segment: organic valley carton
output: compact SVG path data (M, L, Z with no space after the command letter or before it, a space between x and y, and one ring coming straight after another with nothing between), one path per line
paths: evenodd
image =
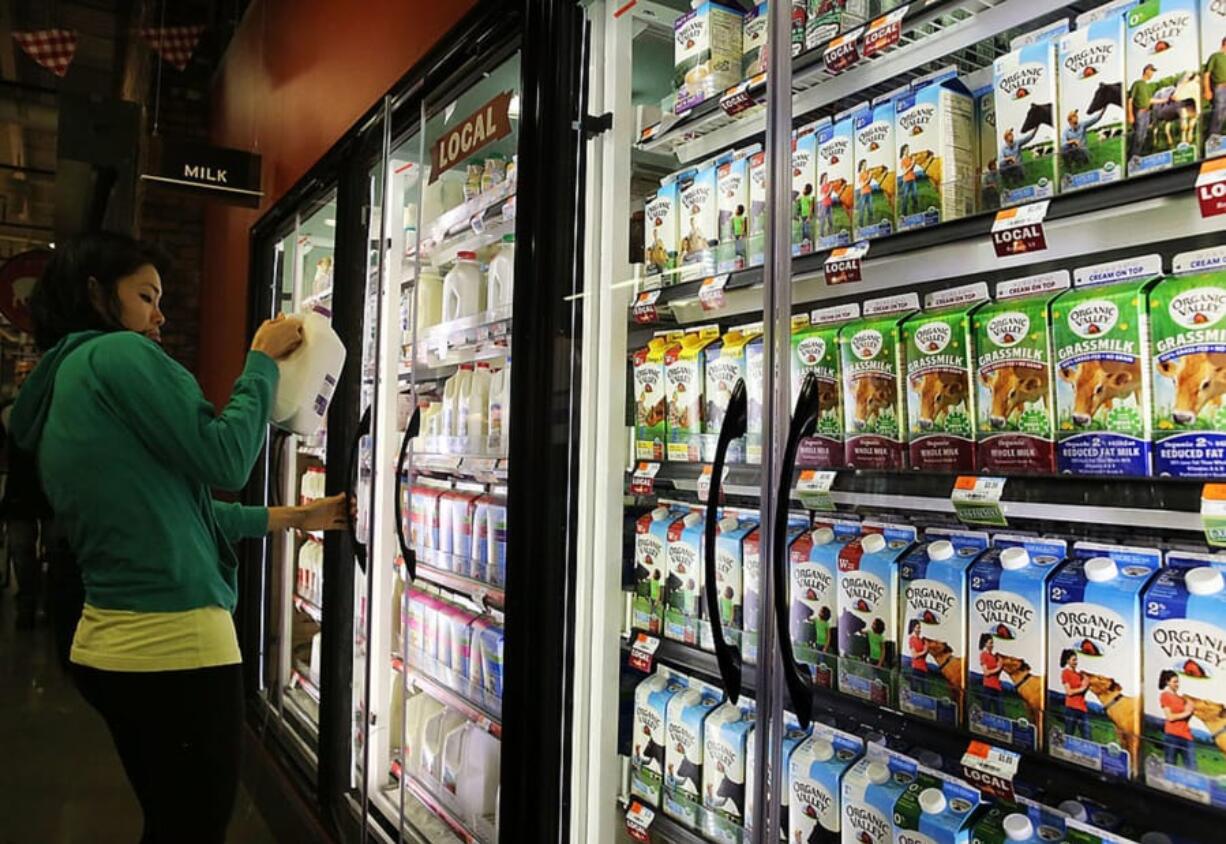
M994 210L1000 207L1000 184L997 161L995 91L994 84L993 67L987 66L968 76L965 81L974 101L975 141L977 171L976 210L981 212Z
M855 188L855 163L853 153L854 121L852 111L845 111L835 116L833 122L821 125L817 131L818 181L818 247L827 250L852 243L852 216Z
M805 43L806 49L824 48L827 43L836 36L866 21L868 16L869 4L866 0L807 0L807 14Z
M657 333L649 342L648 347L636 351L633 356L633 372L635 403L636 460L661 461L665 458L667 431L668 402L665 371L665 354L671 348L679 348L679 342L683 334L678 331Z
M1074 288L1059 296L1050 306L1056 375L1057 443L1057 465L1061 474L1144 475L1150 474L1151 398L1149 322L1145 291L1162 267L1156 255L1113 264L1082 268L1074 272ZM1094 282L1124 277L1128 280L1101 284Z
M676 182L670 177L664 181L656 192L647 196L644 207L645 243L645 264L646 286L668 285L676 281L678 228L677 215L678 191Z
M742 638L742 656L747 664L756 664L758 656L758 648L762 619L759 613L761 565L761 536L759 530L755 528L743 541L743 593L744 627ZM808 515L789 514L785 547L790 548L797 537L810 528Z
M899 706L907 714L957 727L962 725L965 708L967 645L967 596L969 567L988 546L988 534L980 532L931 529L926 532L927 543L915 546L900 562L900 630L898 636L901 645Z
M1124 177L1126 142L1123 81L1124 77L1124 19L1121 15L1083 25L1058 39L1057 55L1059 69L1058 106L1055 117L1059 147L1061 190L1065 192L1117 181Z
M1016 795L1012 801L996 800L980 816L973 828L973 840L979 844L1039 844L1064 840L1067 819L1064 813L1021 795Z
M1198 111L1202 95L1202 82L1199 78L1198 0L1146 0L1128 11L1126 19L1126 103L1128 139L1128 175L1133 176L1166 169L1195 161L1200 157L1200 123Z
M702 773L704 761L704 727L707 717L720 703L723 696L718 689L691 679L689 687L673 696L668 702L667 711L663 790L663 807L665 814L694 829L699 828L702 803Z
M799 746L809 736L809 731L800 727L799 722L794 714L785 710L783 714L784 718L784 729L780 756L782 775L786 780L791 758ZM757 769L755 762L755 743L750 741L748 749L746 768L746 792L752 793L754 789L754 780ZM780 798L780 833L787 829L789 822L789 802L790 792L785 785ZM748 800L746 807L744 829L748 840L754 828L753 800Z
M790 810L788 815L787 842L820 841L824 838L835 839L840 833L842 782L847 772L864 753L864 739L820 723L814 723L809 737L802 742L792 754L788 768Z
M630 775L631 794L654 806L659 806L664 774L667 713L668 705L671 699L686 688L687 678L660 666L655 672L636 687L634 696L635 704L631 744Z
M1142 603L1144 608L1144 717L1143 768L1146 785L1221 809L1226 807L1226 683L1226 585L1221 564L1202 564L1188 569L1168 558L1169 566L1160 572L1145 592Z
M842 787L841 844L886 844L893 841L896 829L894 822L894 809L903 793L914 783L917 775L917 766L914 760L875 744L869 744L864 755L844 775Z
M1020 473L1055 473L1055 421L1051 334L1047 317L1052 299L1070 286L1068 270L1058 270L1049 273L998 283L995 301L986 304L974 314L977 400L976 409L979 469L987 472Z
M802 533L790 545L788 601L790 618L790 632L794 658L799 663L808 667L814 684L823 688L834 688L838 670L837 638L838 634L837 595L838 561L842 546L861 535L859 522L840 520L820 520L811 532Z
M748 167L749 177L749 213L748 266L759 266L763 264L766 232L766 183L768 176L765 151L759 151L750 155Z
M726 701L708 716L704 731L703 800L703 833L719 841L738 842L742 840L746 801L746 765L755 717L754 701L742 695L736 704Z
M1056 62L1056 43L1045 39L1013 51L996 59L994 65L995 110L997 122L997 164L1001 187L1001 205L1010 206L1049 198L1056 193L1059 174L1059 159L1055 150L1056 135L1051 114L1057 91Z
M743 79L749 79L756 75L767 73L769 32L768 3L762 2L745 14L743 25L743 37L741 75Z
M817 188L817 130L828 120L804 127L797 131L792 139L792 234L791 239L793 256L810 254L816 246L816 231L818 203Z
M888 236L894 232L896 184L895 171L898 161L895 148L894 100L887 95L863 106L853 115L855 176L854 181L854 240L860 240Z
M827 468L844 466L845 460L842 396L841 357L838 339L842 324L860 316L858 303L813 310L809 316L799 315L793 318L791 376L792 404L794 408L806 375L811 373L817 378L819 410L814 436L801 440L798 463L806 467Z
M900 422L906 418L905 393L900 388L901 368L905 359L902 352L901 325L918 307L918 294L912 293L864 302L864 318L849 322L839 331L843 382L844 427L846 440L846 465L857 468L900 469L905 466L905 426Z
M969 707L968 724L971 732L982 735L1004 747L1032 751L1040 748L1045 692L1043 673L1046 662L1047 583L1068 550L1064 541L997 534L992 547L978 558L970 570L969 627L970 660L968 670Z
M989 298L986 282L978 283L928 294L925 300L925 310L909 318L902 327L907 393L909 465L912 469L950 472L974 470L976 463L975 437L974 378L975 366L972 313Z
M712 2L703 2L676 19L673 26L674 38L674 86L677 92L675 112L680 114L709 98L717 96L740 80L741 72L743 25L741 12Z
M715 583L720 623L725 641L736 647L740 647L744 618L744 567L745 541L749 534L757 529L757 520L730 515L720 520L717 526L715 557L716 575ZM701 644L704 649L714 651L710 620L705 619L700 625ZM705 595L699 598L705 602ZM702 614L706 615L705 605Z
M704 537L704 515L699 512L692 512L670 523L668 534L667 557L668 564L665 594L664 637L694 645L699 645L699 621L702 614L704 571L702 552Z
M743 327L742 331L754 335L745 348L747 400L748 406L746 444L747 462L751 464L760 463L763 425L763 400L765 388L762 326L760 322L751 326Z
M976 156L975 147L974 99L954 71L918 82L916 87L895 99L895 140L897 160L896 230L903 231L935 225L971 214L975 209Z
M1163 562L1160 550L1079 542L1074 547L1071 559L1052 577L1048 594L1047 722L1046 749L1052 756L1123 780L1138 775L1141 726L1140 696L1142 691L1141 591Z
M678 263L680 281L696 280L714 275L717 268L716 252L719 240L718 186L716 160L711 159L677 176L678 193Z
M703 416L705 409L704 393L706 381L704 349L719 338L719 326L706 326L687 332L677 343L666 348L664 357L668 412L667 433L667 460L698 462L702 459Z
M914 527L867 522L862 526L863 535L848 542L839 549L837 587L839 657L838 688L842 692L882 706L896 706L895 670L897 663L898 561L916 539Z
M684 517L686 511L661 505L636 519L634 580L635 592L632 601L632 627L641 630L659 636L662 630L667 572L668 530L671 523Z
M746 346L756 335L753 326L734 328L705 347L705 406L702 445L702 461L713 461L718 438L736 381L746 379ZM729 462L744 462L744 441L739 439L730 444L727 458Z
M1202 102L1203 119L1204 155L1209 158L1226 154L1226 64L1226 5L1218 0L1201 0L1199 8L1200 42L1203 82L1210 97Z
M963 781L928 769L919 769L916 779L899 798L894 810L895 833L894 844L969 844L973 819L981 802L980 791Z
M719 228L719 242L717 258L717 266L720 273L734 272L746 268L748 258L749 212L749 156L759 150L755 147L728 155L717 164L717 173Z

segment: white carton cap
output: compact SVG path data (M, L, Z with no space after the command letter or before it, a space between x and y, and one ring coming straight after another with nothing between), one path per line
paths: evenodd
M947 540L938 540L930 543L927 547L927 553L930 560L943 561L951 558L955 555L955 550L951 542Z
M834 540L834 531L828 527L824 527L812 531L812 543L815 545L823 545L828 544Z
M1165 833L1154 831L1150 831L1141 836L1140 840L1140 844L1172 844L1172 839Z
M1069 816L1071 818L1080 822L1084 822L1088 820L1088 814L1084 805L1075 800L1067 800L1059 803L1058 810Z
M1020 813L1013 813L1005 817L1003 821L1003 827L1008 839L1012 841L1027 841L1033 836L1033 826L1028 816Z
M1025 548L1013 546L1002 550L1000 556L1000 561L1003 568L1007 570L1016 570L1024 568L1030 563L1030 557Z
M888 781L890 778L889 766L885 763L880 761L873 761L868 766L866 770L867 777L871 783L879 785Z
M666 506L659 506L652 511L652 516L653 520L658 521L667 517L670 512L670 508Z
M1185 576L1185 583L1189 592L1194 595L1211 595L1219 592L1226 588L1226 583L1221 572L1213 566L1203 566L1188 571Z
M923 812L927 814L939 814L945 810L947 806L947 801L942 791L937 788L927 788L922 791L919 796L919 803Z
M685 516L684 523L686 527L691 527L698 523L702 518L702 514L695 512L691 512Z
M734 516L728 516L720 520L718 527L721 532L726 532L734 530L739 526L739 520Z
M861 539L861 546L865 553L873 554L882 551L886 546L886 541L881 534L868 534Z
M1095 557L1085 562L1084 569L1087 579L1093 582L1105 582L1114 579L1119 573L1118 566L1111 557Z
M831 742L823 738L818 738L813 740L812 749L812 753L813 757L816 761L823 762L830 760L834 755L834 748Z

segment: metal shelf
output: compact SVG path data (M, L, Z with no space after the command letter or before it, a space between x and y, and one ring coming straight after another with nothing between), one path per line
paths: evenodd
M326 461L326 447L298 446L298 452L300 455L318 460L322 462Z
M321 695L319 687L309 679L309 670L304 666L299 665L294 668L291 673L291 686L297 687L302 691L318 706L321 701Z
M415 685L422 691L440 702L465 715L469 720L495 737L500 739L502 735L502 726L501 719L467 697L410 666L408 674L409 682ZM398 673L403 673L405 666L403 659L395 655L391 656L391 668Z
M295 595L293 601L295 608L302 612L317 624L321 624L323 615L322 608L305 598L299 595Z
M671 842L671 844L715 844L714 839L709 839L698 832L682 825L666 815L661 807L651 807L655 814L649 830L651 841ZM643 803L636 798L629 800L623 797L618 799L618 805L623 810L628 810L630 803Z
M488 483L506 482L509 469L509 459L500 455L419 453L415 451L412 455L410 466L415 473L439 474L452 477L465 477Z
M465 844L484 844L483 840L467 827L434 793L430 787L411 774L404 779L406 791L424 807L442 821L455 836ZM399 782L404 773L398 760L393 760L388 772L394 781Z

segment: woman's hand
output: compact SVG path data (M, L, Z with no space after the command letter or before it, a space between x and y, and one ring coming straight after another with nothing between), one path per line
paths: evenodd
M279 314L274 318L264 322L257 331L253 339L251 347L252 351L262 352L274 360L281 360L297 349L303 341L302 320L297 317L287 317L283 314Z
M333 531L347 528L349 516L354 510L354 505L346 494L339 494L335 496L316 500L304 505L288 507L269 507L269 532L290 529L297 529L307 531Z

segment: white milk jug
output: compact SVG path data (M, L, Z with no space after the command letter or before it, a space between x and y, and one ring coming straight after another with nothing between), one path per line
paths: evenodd
M441 780L445 789L455 794L458 780L461 773L463 758L468 735L473 726L468 723L461 725L447 735L444 740L441 764Z
M515 234L508 234L504 236L499 250L489 263L487 286L487 309L492 310L510 307L512 300L515 253Z
M325 316L316 310L302 316L303 330L303 342L290 356L278 362L280 376L272 413L272 421L279 428L304 436L312 435L320 426L325 416L344 364L346 353L345 347Z
M461 411L461 396L472 376L472 369L463 366L445 382L444 390L443 413L441 435L446 437L463 436L465 425Z
M445 707L426 721L424 728L421 748L420 767L421 771L437 781L441 776L441 759L444 739L455 728L466 722L464 715Z
M497 806L500 760L500 747L498 739L468 724L468 729L458 741L462 741L458 770L455 774L453 789L461 806L468 815L474 818L494 814ZM445 764L450 761L449 754L444 752Z
M423 268L416 284L417 295L416 330L418 338L428 329L443 322L443 298L444 282L442 277L432 268Z
M511 363L509 358L505 366L492 375L489 388L487 419L489 438L488 445L489 449L503 455L507 454L509 441L509 411L510 403Z
M448 322L477 314L485 309L485 291L481 276L481 272L474 252L459 252L456 264L447 274L443 283L443 295L442 318L443 322Z
M489 368L483 365L478 365L465 385L461 388L460 399L459 427L456 432L456 436L468 437L470 441L468 449L477 451L484 450L484 440L488 433L487 415L491 374Z
M415 772L421 767L421 751L426 724L442 713L444 705L425 693L420 693L408 699L406 706L405 758L410 770Z
M436 437L442 435L443 409L443 403L434 401L428 401L421 407L420 426L420 435L426 437Z

